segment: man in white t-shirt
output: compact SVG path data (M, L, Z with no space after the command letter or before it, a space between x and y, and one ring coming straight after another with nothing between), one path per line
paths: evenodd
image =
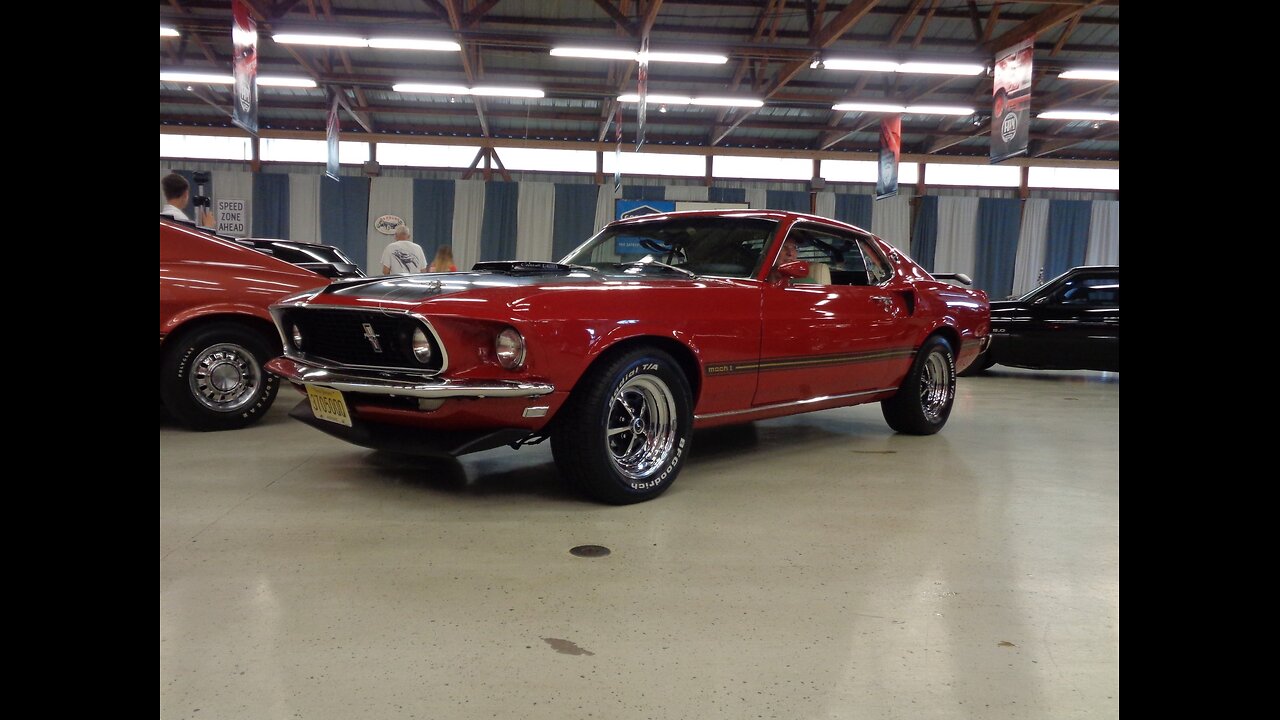
M420 246L410 241L410 233L405 224L400 224L395 231L395 240L389 244L382 254L382 271L383 275L425 272L428 268L424 252Z
M190 202L189 192L190 186L188 182L181 174L172 173L162 178L162 189L166 199L166 205L161 209L160 214L170 216L181 221L192 222L182 209ZM212 226L213 222L212 214L205 208L196 208L197 213L201 218L200 225Z

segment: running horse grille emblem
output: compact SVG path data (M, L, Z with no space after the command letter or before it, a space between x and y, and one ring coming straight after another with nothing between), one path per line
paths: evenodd
M369 323L363 323L364 335L371 345L374 352L380 354L383 352L380 344L378 335Z

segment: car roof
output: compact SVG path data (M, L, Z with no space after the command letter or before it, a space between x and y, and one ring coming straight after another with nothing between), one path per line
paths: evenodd
M806 213L768 209L719 209L717 210L698 210L678 211L645 215L617 220L609 224L634 224L684 218L729 218L764 219L780 221L793 220L805 220L824 224L838 228L873 235L869 230L844 222L827 217Z

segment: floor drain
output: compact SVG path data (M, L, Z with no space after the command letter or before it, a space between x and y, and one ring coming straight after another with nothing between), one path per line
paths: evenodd
M611 552L609 548L598 545L583 545L575 547L570 550L570 554L580 557L603 557L609 555Z

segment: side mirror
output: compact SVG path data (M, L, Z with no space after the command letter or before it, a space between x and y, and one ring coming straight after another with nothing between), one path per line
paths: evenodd
M809 264L805 261L792 261L778 266L777 271L780 278L786 278L795 279L808 277L809 273Z

